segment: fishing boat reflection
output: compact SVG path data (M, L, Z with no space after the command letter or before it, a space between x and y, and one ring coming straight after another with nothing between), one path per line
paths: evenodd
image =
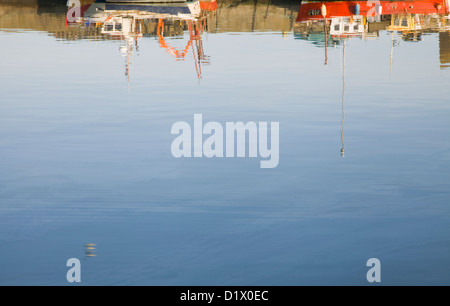
M399 40L416 42L421 41L423 33L439 32L441 68L448 68L448 55L450 51L448 45L450 26L449 22L450 16L449 0L417 0L413 1L329 1L307 1L301 3L294 28L294 35L296 39L308 40L320 47L325 47L325 64L328 64L328 46L342 45L343 41L358 37L365 40L377 38L382 30L391 32L391 51L390 66L392 71L394 52L394 47L399 45Z
M395 31L401 33L403 40L418 41L424 31L446 31L450 30L448 23L449 17L449 0L419 0L417 1L350 1L328 2L314 1L301 3L294 31L296 38L316 41L317 45L332 44L344 38L359 37L365 39L377 37L380 30ZM324 32L330 33L323 36ZM323 26L326 30L322 31Z
M379 33L384 30L391 32L391 51L390 66L392 71L394 52L394 47L399 45L399 40L416 42L421 41L423 33L434 32L439 32L441 68L448 68L448 55L450 51L447 43L450 29L449 0L418 0L414 1L348 1L330 2L314 1L301 3L294 30L295 39L309 40L319 47L325 47L325 64L328 64L328 46L342 45L343 41L358 37L365 40L379 37Z
M120 49L121 54L126 58L126 64L125 75L130 82L132 58L134 52L139 50L138 39L156 34L160 47L174 57L176 61L184 61L188 53L193 52L196 73L198 79L202 79L202 65L210 63L209 57L204 53L202 36L207 26L208 18L217 8L216 0L201 1L180 3L154 3L150 4L132 3L93 3L73 23L77 25L94 26L101 29L101 34L121 42ZM184 36L185 32L190 35L185 47L180 49L173 46L167 41L167 36Z
M345 121L345 95L346 83L345 79L346 61L346 41L357 37L365 40L379 37L379 31L385 30L391 33L390 71L392 74L392 69L394 57L394 47L399 45L399 41L420 41L423 33L432 32L439 32L441 69L448 67L450 50L449 0L421 0L417 1L348 1L330 2L314 1L301 3L294 30L294 37L298 39L307 40L320 47L324 47L325 65L328 65L328 46L342 46L342 96L341 100L342 108L341 133L341 156L344 157L346 152L344 139ZM396 39L396 35L401 39Z

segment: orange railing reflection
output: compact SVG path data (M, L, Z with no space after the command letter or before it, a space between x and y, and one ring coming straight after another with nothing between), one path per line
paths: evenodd
M178 60L184 60L191 49L194 57L194 61L196 69L198 79L202 79L202 63L208 62L207 57L204 52L203 46L202 35L205 29L206 25L206 19L190 20L186 20L189 36L189 41L184 49L180 50L172 46L166 42L164 35L164 21L161 17L158 22L157 33L159 43L161 48L165 49L167 53L172 55ZM195 44L195 50L193 49Z

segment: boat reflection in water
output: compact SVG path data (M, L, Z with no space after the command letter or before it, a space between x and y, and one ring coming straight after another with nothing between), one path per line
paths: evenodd
M348 1L330 2L314 1L301 3L299 11L294 28L294 38L308 40L320 47L325 47L325 64L328 64L328 56L327 47L341 45L343 41L357 37L365 40L378 38L381 31L389 31L391 35L391 48L390 65L392 70L394 47L398 45L400 40L416 42L421 41L423 33L439 33L439 45L441 68L448 68L450 64L450 15L449 0L419 0L415 1Z
M113 40L121 41L120 50L121 54L126 58L126 65L125 76L130 80L133 52L139 50L138 40L143 37L157 35L160 47L179 61L183 61L189 52L193 53L196 72L198 79L202 79L202 65L210 63L209 58L204 52L203 47L202 36L207 26L208 17L216 11L217 7L216 0L201 1L180 3L109 3L93 3L88 6L84 5L79 16L67 21L67 26L80 26L101 28L101 33L104 38L108 37ZM185 31L189 34L189 39L184 47L178 49L167 42L167 36L179 37L184 35ZM69 6L69 18L73 8Z
M420 41L423 33L439 32L441 68L447 68L450 61L450 39L449 33L450 27L449 0L424 0L420 1L350 1L328 2L315 1L301 3L294 29L294 38L311 41L319 47L324 47L325 65L328 65L328 46L342 46L341 62L342 66L342 100L341 141L342 145L341 156L345 157L345 147L344 136L345 124L346 52L346 40L358 37L364 40L378 38L381 30L389 31L391 36L390 71L392 72L394 53L394 47L398 45L400 40L415 42ZM401 36L399 40L395 35Z
M344 38L358 37L368 39L379 36L379 30L398 32L405 41L420 41L423 32L438 32L450 30L449 17L449 0L420 0L418 1L356 1L322 2L318 1L308 2L302 2L298 15L294 31L296 38L314 41L318 45L335 44Z

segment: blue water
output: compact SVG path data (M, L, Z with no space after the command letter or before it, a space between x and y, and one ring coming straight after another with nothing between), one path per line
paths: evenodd
M2 49L0 57L0 285L66 285L67 259L82 259L82 285L366 285L367 259L378 258L382 265L382 285L450 285L450 225L450 70L441 68L438 33L423 34L421 42L400 41L394 48L393 64L390 68L391 32L380 31L378 38L370 40L356 38L345 41L345 66L343 44L328 49L328 65L324 65L324 49L306 40L296 39L293 32L282 33L275 31L203 33L203 46L212 63L202 66L202 79L198 79L192 52L181 62L159 47L155 37L139 38L139 51L133 53L129 83L124 75L126 58L119 53L120 41L58 39L44 31L2 29L0 33ZM259 158L173 158L170 147L175 136L170 133L172 125L179 121L193 122L194 114L203 114L204 121L231 122L280 122L280 163L276 169L260 169ZM345 68L344 133L345 157L341 157L343 73ZM96 257L85 257L85 243L96 243ZM187 33L180 39L167 39L174 45L185 48Z

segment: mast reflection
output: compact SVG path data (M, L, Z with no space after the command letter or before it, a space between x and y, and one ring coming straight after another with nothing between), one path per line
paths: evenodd
M395 36L396 35L404 41L415 42L421 41L423 33L439 32L441 69L449 67L450 55L449 32L450 28L449 0L418 0L416 1L312 1L301 2L298 15L294 27L294 38L310 41L317 46L325 48L325 65L328 65L328 46L342 46L342 100L341 141L342 147L340 151L342 157L345 157L345 150L344 133L345 129L346 51L346 41L356 38L367 40L377 38L382 29L391 33L390 46L390 53L389 66L391 75L394 62L394 48L400 45Z
M146 36L157 35L159 46L178 61L184 61L189 53L193 54L196 73L198 80L202 79L202 65L210 63L210 59L205 53L202 38L204 32L208 25L208 18L213 14L217 8L216 0L205 0L192 2L178 3L92 3L87 7L83 5L83 13L67 26L76 25L93 26L101 29L101 34L111 39L120 41L120 53L126 58L125 71L126 78L130 83L133 53L139 50L139 40ZM173 46L167 41L167 37L175 37L184 36L185 32L189 35L189 39L184 48L179 49ZM68 7L69 13L74 7Z

